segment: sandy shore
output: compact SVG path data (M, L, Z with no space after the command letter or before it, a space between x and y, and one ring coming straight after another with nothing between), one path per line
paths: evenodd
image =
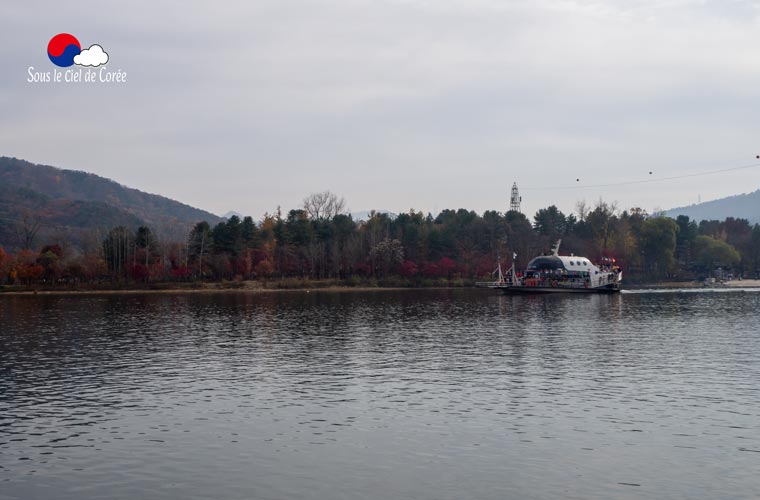
M625 286L622 288L635 289L674 289L697 288L705 288L705 283L697 281L691 281L687 282L664 282L644 284L640 284ZM734 280L723 282L717 282L709 288L760 288L760 280L752 279L746 279L744 280Z
M722 284L722 286L734 288L751 288L760 287L760 280L752 279L747 279L743 280L734 280L728 281Z

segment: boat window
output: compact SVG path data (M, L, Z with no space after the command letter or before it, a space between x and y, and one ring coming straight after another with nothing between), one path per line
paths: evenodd
M531 260L528 264L527 269L532 271L549 272L564 269L564 266L562 260L555 256L540 256Z

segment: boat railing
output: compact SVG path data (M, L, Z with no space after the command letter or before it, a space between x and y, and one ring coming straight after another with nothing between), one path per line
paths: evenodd
M524 278L520 284L523 286L535 288L585 288L589 286L587 281L585 279L571 278Z
M511 280L498 280L494 281L487 281L475 282L475 286L481 288L502 288L512 286Z
M520 276L514 281L507 279L491 281L483 281L474 283L476 287L485 288L525 287L534 288L588 288L605 287L618 284L619 279L619 275L608 273L602 273L589 276L553 275L549 274L543 275Z
M551 276L553 275L524 277L520 279L519 286L524 286L534 288L583 288L607 286L616 282L615 278L612 274L608 275L606 274L602 276L594 275L589 277L577 276Z

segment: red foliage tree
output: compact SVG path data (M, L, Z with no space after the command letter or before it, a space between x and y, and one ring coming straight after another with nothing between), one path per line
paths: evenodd
M438 261L437 265L440 271L441 275L450 279L457 266L455 261L448 257L443 257Z
M360 263L353 267L354 273L360 276L368 277L372 275L372 267L366 263Z
M18 252L11 274L14 279L18 279L23 283L30 285L42 276L44 270L43 266L36 262L37 254L31 250L23 249Z
M401 276L410 277L414 276L418 274L418 268L416 264L412 261L406 260L399 266L398 271Z
M266 278L272 275L274 271L274 265L268 260L262 260L256 264L255 268L255 272L258 277Z
M172 278L180 280L184 280L190 277L191 271L187 266L181 265L181 266L171 269L169 273Z
M436 278L441 276L441 271L439 267L436 263L430 262L426 262L423 266L422 273L425 278Z
M145 265L140 263L136 263L129 268L130 277L136 281L147 281L150 275L149 269Z
M7 255L4 250L2 246L0 246L0 284L4 282L6 275L5 265L8 259L7 260Z

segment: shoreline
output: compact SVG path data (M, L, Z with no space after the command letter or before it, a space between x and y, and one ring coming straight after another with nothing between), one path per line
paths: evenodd
M4 290L0 289L0 297L7 296L71 295L135 295L148 294L152 295L171 294L258 294L330 292L335 293L358 292L370 292L436 290L476 289L475 287L447 286L404 287L396 286L364 286L330 285L332 286L272 287L240 286L236 287L217 286L165 288L81 288L77 289L67 288L56 289L52 288L37 289L31 288L24 289Z
M635 284L628 286L624 286L623 289L635 290L658 289L727 289L760 288L760 279L747 279L743 280L734 280L722 282L717 282L711 286L706 286L703 282L697 281L677 282L671 281L667 281L655 283L649 283Z
M179 286L175 283L163 284L154 284L150 287L100 288L45 288L21 287L5 290L0 287L0 296L76 295L89 295L192 294L230 294L235 293L248 294L297 293L327 292L334 293L439 290L488 290L471 286L458 286L448 285L406 287L402 286L362 285L353 286L342 284L326 284L315 282L306 285L294 286L292 282L284 286L267 286L258 282L242 282L233 284L225 283L213 283L191 286ZM703 283L695 281L685 282L669 282L634 284L623 287L623 290L666 290L689 289L733 289L760 288L760 280L733 280L705 288Z

